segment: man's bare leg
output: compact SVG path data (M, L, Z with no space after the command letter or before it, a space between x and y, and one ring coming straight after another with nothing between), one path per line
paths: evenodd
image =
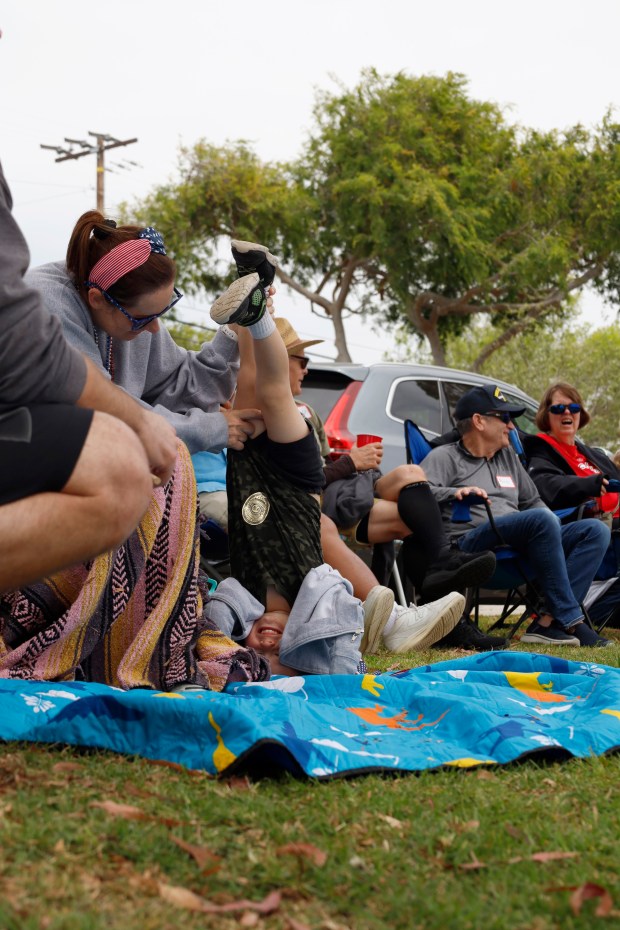
M18 588L63 568L91 558L120 545L136 527L148 506L153 486L144 449L133 430L120 421L104 413L95 412L87 437L70 479L60 493L42 493L0 506L0 591Z

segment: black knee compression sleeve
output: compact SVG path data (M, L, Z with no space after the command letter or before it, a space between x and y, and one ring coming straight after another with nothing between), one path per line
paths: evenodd
M441 514L428 482L422 481L405 486L400 492L397 505L400 518L412 532L403 542L403 559L406 571L415 588L419 588L429 565L437 559L441 551L449 547L449 543L442 521Z

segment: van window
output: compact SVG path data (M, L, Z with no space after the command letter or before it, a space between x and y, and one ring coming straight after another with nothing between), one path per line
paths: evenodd
M511 405L526 405L526 410L521 416L517 417L514 421L518 428L529 434L536 434L539 428L536 426L535 419L537 408L527 404L522 398L511 394L508 390L503 390L503 394Z
M388 413L396 419L403 421L408 418L413 420L420 428L431 431L437 434L441 431L441 405L438 382L434 380L401 379L394 384L388 402Z
M517 406L526 406L526 412L515 420L516 425L525 432L530 433L535 433L538 431L535 423L536 408L529 404L522 398L502 388L502 392L509 404ZM442 385L448 404L451 423L445 427L446 432L454 423L454 409L460 397L473 387L472 383L453 382L443 381Z

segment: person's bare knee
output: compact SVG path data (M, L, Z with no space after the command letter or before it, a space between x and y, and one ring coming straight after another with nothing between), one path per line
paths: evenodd
M417 465L402 465L392 470L378 479L375 485L375 491L376 495L385 500L396 501L401 490L408 485L427 480L422 468Z

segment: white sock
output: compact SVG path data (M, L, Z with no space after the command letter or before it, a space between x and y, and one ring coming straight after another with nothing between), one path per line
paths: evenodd
M267 338L270 334L276 330L276 326L272 316L267 309L265 312L261 318L261 319L247 327L248 330L254 339L262 339Z

